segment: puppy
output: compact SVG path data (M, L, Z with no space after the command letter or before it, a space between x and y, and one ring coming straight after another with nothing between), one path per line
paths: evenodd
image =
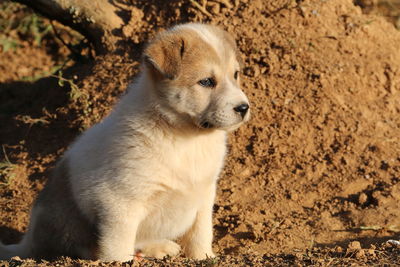
M72 145L57 165L52 177L38 197L34 205L28 230L19 244L0 247L0 259L7 259L13 256L53 259L59 256L69 256L74 258L127 261L139 252L149 257L161 258L167 255L177 255L182 247L186 256L197 259L215 256L212 250L212 212L218 176L222 168L226 151L226 134L249 119L249 103L239 84L239 67L238 52L234 41L228 33L216 27L202 24L182 24L160 34L144 50L141 74L108 117L82 134ZM181 246L175 242L179 238Z

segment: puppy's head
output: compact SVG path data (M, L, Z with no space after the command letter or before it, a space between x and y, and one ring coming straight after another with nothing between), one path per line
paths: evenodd
M156 97L162 112L173 125L189 125L203 129L214 129L233 130L249 118L249 103L247 98L240 88L240 67L237 48L233 39L228 33L216 27L202 24L183 24L175 27L158 35L146 48L144 54L144 70L153 82Z

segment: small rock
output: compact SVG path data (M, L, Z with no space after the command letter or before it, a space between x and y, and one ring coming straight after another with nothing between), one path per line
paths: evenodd
M400 241L396 240L388 240L387 243L394 247L396 247L400 248Z
M339 246L335 248L335 252L340 253L344 252L343 251L343 248Z
M244 74L250 77L254 77L255 71L253 67L248 67L244 69Z
M292 201L296 201L300 198L299 197L297 193L292 193L290 194L289 195L290 199L294 200Z
M374 249L368 249L367 252L371 257L375 257L376 256L375 251Z
M257 67L254 67L254 77L255 77L259 76L261 72L259 68L260 67L255 66Z
M365 193L361 193L358 198L358 200L359 204L363 205L364 204L367 202L368 198L368 197Z
M365 257L365 253L363 249L361 249L357 251L355 255L355 258L359 259Z
M350 242L346 251L347 254L351 254L354 255L355 258L359 259L365 257L365 252L361 247L361 245L359 241L352 241L354 242Z
M216 15L220 13L220 9L221 9L219 4L217 3L212 2L208 3L208 4L210 8L210 10L212 14L216 14Z
M241 178L246 178L250 176L251 174L251 170L248 168L244 168L242 169L238 172L237 176Z
M350 242L348 246L348 250L361 250L361 245L359 241L353 241L351 242Z

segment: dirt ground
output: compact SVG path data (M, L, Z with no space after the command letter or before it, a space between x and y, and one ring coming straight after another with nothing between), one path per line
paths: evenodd
M220 258L196 263L181 257L159 261L146 259L141 262L126 263L139 266L187 266L346 265L400 265L400 247L386 243L390 239L400 240L400 31L395 28L400 16L400 1L381 1L391 3L390 14L376 1L356 1L344 0L276 1L254 0L196 1L205 8L200 8L191 1L146 1L132 0L132 39L122 53L90 58L90 52L77 53L84 44L76 42L80 37L57 24L46 32L49 21L42 19L33 26L40 35L21 32L18 22L32 16L33 12L20 5L12 5L12 16L5 11L10 2L0 1L0 114L0 139L2 146L0 153L0 239L5 243L16 243L26 229L32 201L43 186L55 162L79 133L105 116L138 71L140 55L144 42L162 28L186 21L200 21L220 25L235 35L245 64L242 74L243 87L250 100L253 117L249 123L230 135L227 163L220 180L214 216L214 249ZM74 266L107 265L104 263L61 259L56 262L41 262L41 266ZM37 266L39 262L14 260L0 265L11 266ZM75 48L69 49L64 43L73 44ZM122 263L108 263L114 267ZM55 73L60 68L63 75Z

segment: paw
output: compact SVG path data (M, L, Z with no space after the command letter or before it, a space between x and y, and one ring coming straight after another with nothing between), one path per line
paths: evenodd
M99 255L97 258L102 261L108 261L106 262L117 261L123 262L132 261L130 260L134 259L134 255L121 255L113 254L111 255Z
M172 241L165 239L161 240L159 240L147 242L143 244L138 248L141 252L144 257L152 257L161 259L165 257L166 256L175 256L180 252L181 248L178 244Z
M192 258L198 260L203 260L205 259L217 257L216 256L211 250L206 251L202 250L190 250L192 251L187 251L186 254L187 257Z

